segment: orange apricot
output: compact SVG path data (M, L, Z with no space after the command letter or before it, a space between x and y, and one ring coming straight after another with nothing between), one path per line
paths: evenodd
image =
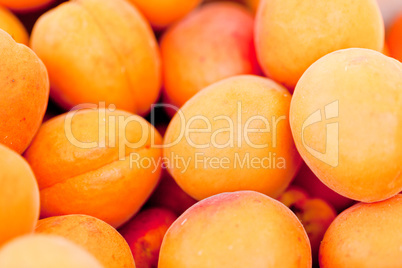
M46 110L49 92L49 84L48 75L45 67L41 61L33 51L24 45L16 43L9 34L0 29L0 89L0 143L3 144L17 152L22 153L30 143L39 128Z
M143 118L120 110L113 111L105 109L85 109L87 110L74 111L52 118L43 124L31 145L25 153L25 157L31 165L38 181L41 198L41 216L46 217L70 214L84 214L96 217L116 227L120 226L135 214L141 207L157 185L161 171L160 160L162 153L162 149L156 147L162 143L161 137L153 127Z
M62 237L50 235L26 235L13 240L0 249L0 267L9 268L93 268L103 268L103 266L97 261L95 257L81 247Z
M41 16L35 24L31 38L31 46L48 68L51 87L51 97L64 108L69 109L81 103L97 103L105 101L107 105L114 104L120 109L143 115L147 113L152 105L158 99L161 83L160 57L156 40L149 25L138 11L128 2L121 0L75 0L66 2Z
M13 238L33 231L39 216L39 193L38 186L33 173L27 162L19 155L10 149L0 144L0 231L0 246L9 240Z
M366 202L374 202L389 198L399 193L402 189L402 119L402 64L398 61L373 50L358 48L352 48L333 52L323 57L309 67L297 84L292 100L290 110L290 123L294 139L298 150L306 163L319 179L330 188L336 192L351 199Z
M19 12L32 12L50 5L55 0L0 0L0 5L2 5L12 10Z
M261 2L257 12L255 30L256 49L259 62L265 74L276 81L283 84L292 90L301 76L310 65L323 56L336 50L354 47L359 47L373 49L378 51L382 50L384 38L384 26L380 11L376 0L345 1L341 0L324 1L306 0L301 1L285 0L266 0Z
M346 210L338 216L330 226L325 235L320 248L320 267L325 268L344 268L348 267L365 268L388 267L402 267L402 234L401 230L402 226L402 195L401 194L384 201L370 204L364 203L357 204Z
M133 4L139 9L152 26L157 29L161 29L165 28L173 23L178 21L190 12L200 4L201 0L188 0L184 1L180 0L128 0Z
M28 34L24 26L14 14L7 9L1 6L0 7L0 28L10 34L17 43L22 43L20 44L28 45Z
M168 230L162 243L158 268L181 268L188 267L197 268L218 267L222 268L243 267L280 267L284 268L303 267L311 267L312 263L310 245L306 233L297 217L283 204L265 195L251 191L241 191L237 192L219 194L203 200L193 206L178 218Z
M169 28L162 38L161 43L161 54L163 65L163 78L165 99L169 103L179 107L199 91L213 83L225 78L242 74L258 74L259 72L253 41L253 18L246 8L234 3L226 2L206 4L193 12L183 20Z
M172 211L163 208L153 207L142 211L136 215L119 230L129 245L136 262L136 268L148 268L157 267L160 249L164 235L173 222L176 220L177 216Z
M301 162L293 141L288 120L288 116L291 94L283 87L269 79L250 75L242 75L222 80L202 90L189 100L173 118L169 125L164 138L164 154L169 172L181 188L188 194L198 200L223 192L243 190L252 190L276 197L284 191L294 176Z
M37 224L35 232L41 234L45 234L61 236L83 247L90 253L106 268L132 268L136 267L129 246L122 236L110 225L94 217L83 215L68 215L64 216L59 216L42 219Z
M390 55L396 59L402 62L402 14L394 21L389 30L387 39Z

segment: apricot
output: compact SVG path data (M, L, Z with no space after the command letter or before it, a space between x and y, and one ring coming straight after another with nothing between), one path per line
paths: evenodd
M48 68L51 86L51 97L64 108L69 109L81 103L93 103L106 102L106 105L113 104L118 108L142 115L146 114L158 97L161 83L160 56L155 38L149 25L138 11L128 2L121 0L76 0L66 2L41 16L35 24L31 38L31 46Z
M339 194L332 190L320 181L317 177L304 162L294 179L292 183L293 186L300 187L307 192L310 196L322 199L329 203L338 213L349 207L354 203L354 201Z
M128 245L122 236L110 225L94 217L83 215L69 215L65 216L59 216L42 219L38 222L35 232L37 233L61 236L83 247L90 253L106 268L131 268L135 267L134 260Z
M18 153L22 153L30 143L39 128L47 107L49 91L49 84L48 75L45 67L41 61L33 51L24 45L16 43L9 34L0 29L0 89L0 143L5 145Z
M370 204L360 203L355 205L341 213L330 226L325 235L320 248L320 267L324 268L337 267L335 268L352 267L364 268L385 267L402 267L402 256L401 252L402 238L402 195L401 194L384 201Z
M318 264L318 255L320 244L327 229L332 222L336 218L336 213L333 207L328 203L322 199L318 198L312 198L302 189L297 187L291 186L277 199L292 210L304 226L310 242L312 253L313 262Z
M357 48L352 48L333 52L323 57L309 67L296 86L290 109L290 123L294 139L298 150L305 162L320 180L333 190L344 196L358 201L371 202L380 201L391 197L402 191L402 127L400 123L402 119L402 64L398 61L373 50Z
M163 65L163 78L165 99L168 103L180 107L197 92L215 82L235 75L246 74L258 74L259 72L253 41L253 18L246 8L234 3L226 2L219 2L204 5L176 24L169 28L162 38L161 43L161 54Z
M160 160L162 153L161 145L162 141L160 136L154 128L143 118L124 111L104 109L86 109L67 113L53 118L43 124L31 145L25 153L26 160L30 163L38 181L41 198L41 217L59 216L69 214L84 214L96 217L108 223L114 227L118 227L131 218L141 207L157 185L161 171Z
M176 219L177 217L172 211L162 208L153 207L155 208L146 209L136 215L119 230L129 245L132 253L136 262L136 268L150 268L157 267L158 263L159 253L163 238L167 230Z
M139 9L151 25L157 29L161 29L165 28L173 23L178 21L190 12L200 4L201 0L188 0L184 1L180 0L150 0L128 0L133 4Z
M103 266L88 252L79 246L68 240L62 237L50 235L26 235L13 240L0 249L0 267L19 268L73 268L103 268Z
M17 43L21 43L25 45L29 44L28 43L28 34L24 26L23 25L15 15L7 9L1 6L0 7L0 28L10 34Z
M23 13L35 11L50 5L55 0L0 0L0 5L4 6L12 10L19 12L25 12Z
M297 82L307 68L318 59L331 52L341 49L356 47L367 48L382 51L384 36L384 26L379 8L375 0L348 1L340 0L325 1L305 0L301 1L285 0L270 0L261 2L256 15L255 34L256 49L259 62L265 74L274 80L283 84L290 89L294 88Z
M0 247L6 242L13 238L33 231L39 216L39 192L35 177L28 163L19 155L10 149L0 144L0 231Z
M223 192L243 190L253 190L275 197L282 193L295 175L301 161L294 145L288 120L288 116L291 94L283 87L271 80L257 76L243 75L222 80L202 90L189 100L173 118L169 125L164 138L164 156L168 170L180 187L188 194L198 200Z
M159 268L176 268L189 267L196 268L219 267L223 268L230 267L253 267L257 268L270 267L311 267L312 263L310 246L306 233L297 217L283 204L271 198L259 193L251 191L239 191L239 192L219 194L201 201L193 206L178 218L168 230L163 241L160 253Z
M402 62L402 13L401 13L398 18L394 21L390 28L387 39L387 41L389 48L390 56L391 56L398 60Z

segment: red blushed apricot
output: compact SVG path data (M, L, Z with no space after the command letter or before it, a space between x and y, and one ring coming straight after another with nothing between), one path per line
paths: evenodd
M163 66L164 93L168 102L178 107L182 105L195 94L207 86L222 79L241 74L259 74L259 69L255 53L253 38L253 18L246 8L234 3L223 2L207 4L194 11L188 16L167 30L161 41L161 51Z
M0 249L0 267L9 268L92 268L105 268L91 254L81 247L70 241L62 237L50 235L27 235L15 239Z
M402 89L402 64L398 61L373 50L358 48L352 48L337 51L324 56L309 67L297 84L291 103L290 112L290 123L295 143L299 152L308 166L322 182L337 193L354 200L366 202L375 202L389 198L402 191Z
M115 227L120 226L135 214L141 207L157 185L161 173L160 160L163 150L152 145L159 145L163 142L158 132L143 118L120 110L112 111L104 109L89 109L78 111L74 111L52 118L43 124L31 145L25 153L26 160L30 163L38 181L41 197L41 216L46 217L70 214L84 214L93 216L105 221Z
M0 5L2 5L12 10L19 12L31 12L42 8L47 6L51 4L55 0L0 0Z
M295 268L311 267L312 263L310 245L306 233L297 217L283 204L265 195L251 191L241 191L237 192L219 194L203 200L194 205L178 218L169 229L164 238L161 249L158 268L211 268L218 267L222 268L247 267L263 268L268 267Z
M402 62L402 13L401 13L398 18L394 21L389 30L388 35L387 41L389 49L390 55L396 59Z
M1 6L0 7L0 28L10 34L17 43L22 43L20 44L28 45L28 34L24 26L14 14L7 9Z
M33 231L39 216L39 193L38 186L33 173L27 162L19 155L10 149L0 144L0 230L0 247L6 242L13 238Z
M379 7L376 0L347 1L341 0L322 1L310 0L297 1L291 0L271 0L261 1L256 16L255 33L256 49L259 62L264 72L267 76L291 89L295 87L298 80L310 65L323 56L336 50L357 47L372 49L382 51L384 39L384 25Z
M27 147L39 128L46 110L49 92L49 84L48 75L45 67L41 61L33 51L24 45L16 43L9 34L0 29L0 115L0 143L3 144L21 154Z
M167 230L176 219L177 217L172 211L162 208L154 208L146 209L136 215L119 230L129 245L132 253L136 262L136 268L150 268L157 267L158 263L159 253L163 238Z
M51 97L64 108L69 109L81 103L93 103L106 102L106 105L113 104L119 109L125 110L142 115L146 114L159 95L161 84L161 70L158 46L152 30L141 14L128 2L121 0L74 0L62 4L41 16L36 23L32 32L30 45L43 61L49 72L51 88Z
M320 267L325 268L350 268L348 267L363 268L392 267L402 267L402 195L401 194L384 201L370 204L364 203L357 204L346 210L338 216L330 226L325 235L320 248Z
M201 0L185 0L187 1L179 0L128 0L138 8L154 28L161 29L165 28L173 23L178 21L195 8L201 3Z
M43 219L38 222L35 232L41 234L45 234L61 236L83 247L90 253L106 268L136 268L134 261L128 245L122 236L110 225L94 217L83 215L69 215L65 216L59 216Z

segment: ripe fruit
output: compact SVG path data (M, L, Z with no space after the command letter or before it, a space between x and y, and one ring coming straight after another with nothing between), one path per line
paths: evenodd
M144 210L136 215L119 230L129 245L132 253L136 262L136 268L148 268L157 267L159 254L160 249L164 235L170 226L177 218L175 214L169 210L161 208L151 208Z
M402 226L402 195L400 194L392 198L384 201L371 204L359 203L341 213L330 226L325 235L320 248L320 267L325 268L329 268L334 267L338 268L355 267L363 268L390 267L402 267L402 234L401 230Z
M329 188L318 179L317 177L306 164L303 164L294 179L291 185L302 187L310 196L319 198L326 201L336 209L336 211L340 212L349 207L354 203L354 201L339 194Z
M257 11L255 32L256 48L259 62L265 74L278 82L283 84L292 90L301 76L310 65L323 56L331 52L341 49L355 47L370 48L378 51L382 50L384 38L384 27L380 11L375 0L346 1L342 0L323 1L309 0L298 1L290 0L270 0L261 2Z
M321 241L327 229L336 216L335 210L324 200L317 198L310 198L306 192L299 188L292 186L277 199L291 209L302 223L307 234L311 245L312 255L314 262L318 261L318 253Z
M201 0L188 0L184 1L180 0L141 0L128 0L132 3L137 7L150 23L154 27L157 29L162 29L181 19L200 4Z
M390 55L398 60L402 62L402 12L400 15L395 21L390 28L388 35L387 42L389 47Z
M103 266L89 253L81 247L66 239L61 237L49 235L26 235L18 238L5 245L0 251L0 267L19 268L86 268L103 268Z
M245 8L237 4L227 2L206 4L172 27L166 32L161 41L161 52L163 64L163 78L166 101L176 106L180 107L197 92L213 83L225 78L241 74L257 74L259 70L254 50L253 35L253 17Z
M1 29L10 34L17 43L21 43L25 45L29 44L28 43L28 34L24 26L14 14L5 8L1 6L0 7L0 29Z
M311 253L308 238L300 222L294 214L283 204L260 193L249 191L242 191L238 192L219 194L201 201L192 207L179 217L169 229L164 238L161 249L158 268L181 268L188 267L197 268L218 267L222 268L231 267L284 267L311 267Z
M29 144L37 131L43 118L47 106L49 91L49 82L46 68L33 51L24 45L16 43L9 34L0 29L0 105L0 143L5 145L10 148L19 153L23 152Z
M37 233L61 236L84 248L90 253L106 268L132 268L136 267L129 246L121 235L112 227L106 223L94 217L83 215L69 215L65 216L60 216L43 219L38 222L35 232Z
M222 192L244 190L254 190L275 197L282 193L295 175L300 163L300 159L293 142L288 121L288 114L291 96L287 90L271 80L261 77L244 75L229 78L216 83L204 89L187 102L175 116L170 123L164 139L164 153L170 173L181 188L192 197L199 200Z
M50 81L52 87L51 94L52 98L64 108L69 109L81 103L93 103L106 102L106 105L115 104L117 108L143 115L147 113L151 105L157 100L160 89L160 59L156 41L149 25L134 7L125 1L121 0L76 0L67 2L41 16L34 27L31 39L31 46L48 68Z
M0 5L4 6L12 10L20 12L31 12L45 7L51 4L55 0L0 0Z
M355 48L337 51L325 56L313 64L303 75L296 87L292 100L290 111L290 123L297 148L306 163L322 182L338 193L352 199L367 202L373 202L383 200L393 196L402 191L402 178L401 174L402 160L402 99L402 63L373 50Z
M31 145L24 155L31 165L38 181L41 197L41 216L45 217L72 214L84 214L93 216L105 221L115 227L122 225L138 211L157 185L161 173L160 162L162 150L153 146L162 144L160 135L146 120L138 116L118 110L114 111L103 109L89 109L70 112L51 119L43 124Z
M13 238L33 231L39 216L39 190L33 173L27 162L18 154L6 147L0 144L0 231L0 247L6 242Z

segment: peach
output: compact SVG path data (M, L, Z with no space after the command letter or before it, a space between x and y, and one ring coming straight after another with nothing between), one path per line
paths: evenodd
M4 246L0 251L0 267L17 268L84 268L103 268L103 266L89 253L81 247L66 239L61 237L50 235L27 235L15 239Z
M48 68L51 87L51 97L64 108L69 109L81 103L93 103L106 102L107 105L114 104L117 108L143 115L147 113L151 106L158 98L161 83L160 56L155 38L150 27L135 7L123 0L76 0L66 2L41 16L34 27L31 38L31 46Z
M159 184L151 196L148 200L146 204L148 206L164 207L174 212L178 215L180 215L186 210L197 202L195 199L194 199L181 189L166 169L163 169L161 179Z
M5 145L10 148L19 153L23 152L29 144L38 130L46 110L49 92L49 84L48 75L45 67L41 61L33 51L24 45L16 43L9 34L0 29L0 89L0 123L0 143Z
M157 185L161 171L160 160L162 153L161 145L162 141L160 136L154 128L143 118L124 111L104 109L86 109L78 111L74 111L52 118L43 124L31 145L25 153L26 160L30 163L38 181L41 198L41 217L57 216L69 214L84 214L96 217L116 227L129 220L141 207Z
M292 185L302 187L310 196L314 197L319 198L327 202L336 209L336 211L340 212L349 207L354 203L354 201L339 194L332 190L320 181L306 164L304 163L297 174L292 183Z
M206 4L193 12L183 20L169 28L162 38L161 43L161 54L163 65L163 78L165 98L168 103L180 107L197 92L215 82L235 75L246 74L258 74L259 72L253 41L253 16L243 7L235 3L223 2Z
M2 5L12 10L20 12L31 12L49 6L55 0L0 0L0 5Z
M396 59L402 62L402 13L401 13L398 18L394 21L390 28L387 39L387 41L389 48L390 55Z
M90 216L82 215L68 215L66 216L59 216L43 219L38 222L35 232L41 234L55 235L63 237L83 247L90 253L106 268L132 268L136 267L129 247L124 239L113 227L98 219Z
M157 267L160 249L164 235L170 226L176 219L177 217L174 213L167 209L154 207L144 210L135 216L119 230L128 243L135 260L136 260L136 268L148 268Z
M150 0L128 0L138 8L154 28L161 29L165 28L173 23L177 22L190 12L200 4L201 0L188 0L184 1L180 0Z
M0 247L9 240L20 235L31 233L34 229L39 216L39 193L38 186L33 173L27 162L19 155L10 149L0 144L0 231Z
M331 52L341 49L356 47L367 48L382 51L384 36L384 25L376 0L347 1L341 0L324 1L308 0L299 1L287 0L270 0L261 2L257 12L255 30L256 49L259 62L265 74L274 80L285 85L290 89L294 88L297 82L307 68L318 59Z
M29 44L28 43L28 34L24 26L14 14L7 9L1 6L0 7L0 28L10 34L17 43L21 43L25 45Z
M222 80L202 90L186 103L170 122L164 138L164 154L169 172L181 188L188 194L198 200L223 192L243 190L253 190L275 197L282 193L295 175L301 161L294 145L288 120L288 115L291 96L287 90L271 80L257 76L243 75Z
M388 267L402 267L402 234L401 230L402 224L402 195L401 194L384 201L370 204L360 203L355 205L341 213L330 226L325 235L320 248L320 267L325 268L329 268L334 267L338 268L351 267L365 268Z
M186 267L199 268L218 267L222 268L245 267L279 267L284 268L289 267L311 267L312 263L310 246L306 233L297 217L283 204L271 198L259 193L251 191L239 191L239 192L219 194L201 201L192 207L179 217L168 230L163 241L160 253L159 268L182 268Z
M296 87L292 100L290 111L290 123L294 139L298 150L306 163L320 180L334 191L348 198L360 201L369 202L384 200L397 194L402 190L402 127L400 123L402 119L402 64L398 61L373 50L357 48L352 48L333 52L323 57L312 65L303 75Z
M327 229L336 216L335 210L324 200L317 198L310 198L306 192L300 188L292 186L277 199L291 209L299 219L303 225L309 238L312 252L313 262L318 264L318 253L320 244Z

